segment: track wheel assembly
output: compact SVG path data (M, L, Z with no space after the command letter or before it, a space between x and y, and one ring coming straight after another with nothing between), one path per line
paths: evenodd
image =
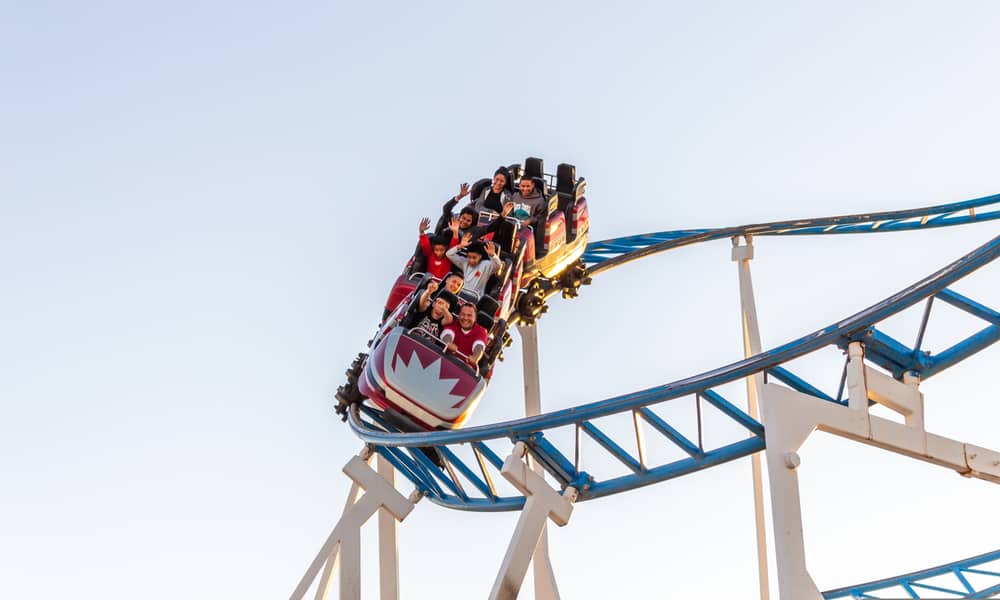
M526 325L531 325L543 314L549 309L545 302L545 290L537 278L529 286L523 293L518 303L518 312L522 323Z
M582 285L590 285L591 279L587 273L586 266L582 260L578 260L566 269L559 277L559 285L563 298L573 298L577 296Z
M345 373L347 377L347 383L339 387L336 393L337 404L335 408L336 412L341 416L342 420L346 421L347 417L347 412L351 404L360 403L363 399L358 389L357 383L367 354L361 352L352 363L350 367Z

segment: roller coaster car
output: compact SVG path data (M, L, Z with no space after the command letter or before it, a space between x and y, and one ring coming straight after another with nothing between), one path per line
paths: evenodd
M531 177L547 199L547 222L543 231L521 226L517 219L504 219L493 235L504 266L490 278L482 299L459 294L459 301L477 306L477 322L490 333L483 357L474 366L464 357L447 352L444 343L415 327L420 296L433 277L419 272L420 265L412 258L390 291L382 325L370 343L370 355L360 354L347 373L349 382L338 390L338 412L346 416L347 406L367 399L384 410L384 417L402 430L459 429L477 407L503 348L510 343L508 322L532 323L545 309L544 301L548 292L557 288L567 296L575 296L580 285L589 282L580 259L586 246L589 223L583 178L576 179L574 166L560 163L554 176L543 173L541 159L527 158L524 167L511 165L513 177ZM472 186L473 199L491 182L482 179ZM483 210L479 223L488 224L501 216Z

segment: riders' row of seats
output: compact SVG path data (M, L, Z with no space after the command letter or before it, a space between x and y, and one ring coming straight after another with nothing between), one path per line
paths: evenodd
M477 311L476 322L489 332L489 341L485 352L479 363L480 372L485 373L490 367L501 347L503 335L506 331L506 320L501 320L498 328L494 316L499 311L499 302L493 297L484 295L475 302L460 293L459 298L459 304L475 304ZM427 285L433 278L429 276L423 276L422 280L416 288L414 300L401 324L405 329L409 330L415 326L420 313L418 309L416 300ZM457 319L459 307L457 303L448 308L453 318Z

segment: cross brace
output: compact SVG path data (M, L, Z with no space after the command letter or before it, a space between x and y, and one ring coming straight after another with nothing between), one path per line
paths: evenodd
M813 431L820 430L954 470L963 475L1000 484L1000 453L927 432L923 420L923 396L917 389L919 381L910 376L899 382L864 365L864 347L855 341L849 348L848 377L849 402L847 407L771 383L765 384L761 399L763 420L767 437L766 455L768 466L780 599L785 600L821 600L821 594L806 568L801 509L797 472L801 460L797 451ZM904 416L905 424L869 414L869 401L879 403Z
M516 488L525 495L526 500L490 595L489 600L513 600L517 597L532 558L548 560L547 554L535 555L548 518L560 526L567 525L577 495L575 488L569 487L561 494L547 483L541 475L532 470L524 460L526 448L523 442L518 442L510 456L505 460L501 473Z
M343 471L353 482L342 516L312 562L289 599L302 600L323 568L323 573L316 591L316 600L325 600L335 571L340 568L340 600L360 600L361 590L360 567L360 529L375 513L380 511L380 595L382 600L398 600L398 569L396 561L396 522L401 521L411 512L419 496L416 491L408 498L399 493L394 487L394 473L390 465L379 456L378 473L367 464L373 455L367 446L359 455L355 456L344 466Z

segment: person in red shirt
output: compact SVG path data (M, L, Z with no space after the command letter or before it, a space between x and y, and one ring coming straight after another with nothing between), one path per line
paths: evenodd
M468 363L475 368L478 362L483 355L488 339L488 331L476 322L476 308L469 303L461 307L459 311L457 321L445 326L441 334L441 338L447 346L448 351L464 355Z
M426 260L426 271L438 279L444 278L451 270L451 261L445 257L445 253L448 248L457 244L459 240L452 238L449 242L437 237L432 240L426 233L430 225L430 220L426 217L421 220L419 227L420 236L419 241L420 248Z

